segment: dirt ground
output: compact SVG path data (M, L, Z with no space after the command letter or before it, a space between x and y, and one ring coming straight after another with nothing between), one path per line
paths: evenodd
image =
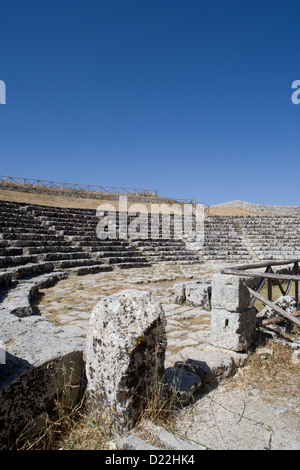
M220 450L300 450L300 390L299 363L293 364L293 352L270 342L268 346L270 356L259 353L264 350L260 347L249 360L247 365L240 369L234 377L221 384L217 388L199 396L194 403L181 412L175 426L176 432L196 445L200 445L207 449Z
M82 198L71 197L67 195L55 195L55 193L50 195L46 193L37 193L22 191L13 191L1 189L0 185L0 200L7 201L32 204L37 204L54 207L63 207L89 209L96 210L100 204L110 204L118 210L120 202L107 200ZM258 215L257 213L238 207L224 207L213 206L205 208L205 215L222 215L227 216ZM152 209L154 212L155 208L155 204L145 203L143 204L148 212ZM167 204L164 208L160 200L159 203L159 211L168 213L168 209ZM128 201L128 209L135 203L129 202ZM180 213L184 212L182 208L179 212Z
M202 449L227 450L300 450L300 356L291 348L269 341L250 353L246 365L240 368L234 377L227 379L215 388L202 391L195 396L195 401L177 413L171 427L172 432ZM205 348L209 342L210 320L210 312L186 305L178 305L174 303L173 284L185 280L193 280L210 277L215 272L219 271L223 265L214 263L205 263L204 265L192 266L171 265L167 266L156 265L151 268L120 270L110 273L101 273L92 276L72 277L62 281L55 286L44 290L37 304L40 313L71 334L84 337L88 325L90 313L95 304L104 297L124 289L131 288L153 291L161 302L166 313L168 346L166 359L169 366L175 363L178 348L187 346Z

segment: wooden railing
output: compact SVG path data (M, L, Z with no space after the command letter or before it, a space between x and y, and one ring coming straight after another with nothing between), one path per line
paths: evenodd
M289 294L293 283L295 284L295 297L297 308L299 305L299 283L300 279L299 272L299 265L300 259L293 259L285 261L273 261L248 265L241 265L234 267L224 269L220 272L224 274L228 274L259 279L257 286L254 290L248 287L251 297L250 307L254 306L256 301L258 300L272 308L272 309L279 315L271 320L265 320L263 324L272 323L277 323L282 321L282 317L292 322L300 328L300 320L296 317L300 317L300 311L296 311L291 314L285 311L273 302L273 287L274 285L278 286L283 296ZM282 266L292 265L290 274L278 273L274 273L273 268L275 266ZM266 282L268 286L268 298L263 297L260 293ZM255 271L261 268L266 268L264 272ZM287 286L283 286L283 282L287 283Z

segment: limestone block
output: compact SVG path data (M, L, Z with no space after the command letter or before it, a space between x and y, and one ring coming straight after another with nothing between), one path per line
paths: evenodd
M180 304L184 303L186 301L188 305L210 309L211 287L211 280L202 279L204 280L201 280L175 284L173 288L173 291L175 295L175 303Z
M205 449L201 444L193 445L189 442L170 432L158 425L149 420L145 420L142 424L142 429L147 436L149 435L162 449L167 450L173 450L182 451L186 450L191 451L195 451Z
M119 449L122 450L143 450L147 451L154 450L159 450L159 449L153 446L146 441L133 433L129 433L124 436L120 437L116 442Z
M240 312L248 309L250 302L250 294L245 283L242 278L238 276L225 274L214 274L212 282L212 294L211 303L212 309L225 309L229 311L236 312Z
M175 302L176 304L180 304L184 303L186 299L185 294L185 284L183 283L178 283L180 284L175 284L173 287L173 291L175 295Z
M166 345L166 338L165 331L166 323L165 314L161 305L151 291L126 290L103 299L97 304L91 315L86 344L86 370L88 383L87 388L91 414L98 419L103 419L113 432L122 433L129 430L140 416L144 408L147 396L158 387L162 389L165 378L164 364Z
M285 311L292 314L293 312L297 311L297 303L295 298L289 295L285 295L287 296L281 296L273 302L275 303L275 304ZM258 317L265 318L272 318L270 317L278 316L278 313L274 311L271 307L267 306L266 306L259 312Z
M255 343L256 327L256 308L250 308L241 312L230 312L229 310L212 308L211 323L211 333L210 340L213 345L239 352L248 350Z
M203 308L210 309L211 287L211 282L198 281L196 282L190 282L186 283L185 292L186 301L189 305L197 307L201 307Z
M201 377L203 381L207 383L212 382L219 382L225 378L230 377L235 372L236 368L233 360L229 354L220 352L200 350L196 348L188 347L181 350L181 355L185 362L181 362L175 363L175 366L180 366L197 374Z
M19 317L24 317L28 316L33 315L33 310L31 304L31 300L37 295L38 289L36 285L27 283L23 285L18 286L10 291L6 297L3 302L3 306L13 314Z

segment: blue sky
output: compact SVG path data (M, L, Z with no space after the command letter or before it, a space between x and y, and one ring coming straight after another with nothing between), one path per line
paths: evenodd
M300 164L300 106L292 103L292 82L300 79L299 55L300 33L300 0L4 0L0 0L0 80L5 81L7 90L6 105L0 105L0 175L80 183L137 188L156 189L160 195L178 198L193 198L208 205L237 199L258 203L300 205L298 183Z

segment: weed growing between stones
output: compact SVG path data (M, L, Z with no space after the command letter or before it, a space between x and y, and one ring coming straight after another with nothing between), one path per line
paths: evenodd
M145 421L151 421L156 424L161 425L166 425L171 426L173 418L176 417L176 413L184 406L184 404L179 395L178 390L180 387L180 383L177 383L176 386L169 386L165 380L165 376L162 378L158 371L155 371L154 377L151 385L147 391L145 397L144 396L145 403L143 412L137 424L137 429Z
M61 438L69 433L75 426L78 421L84 416L85 410L85 380L75 363L71 369L67 369L64 364L56 373L55 380L56 397L52 403L44 404L44 408L38 416L33 417L19 434L16 440L8 446L10 450L54 450L59 448L59 442Z

